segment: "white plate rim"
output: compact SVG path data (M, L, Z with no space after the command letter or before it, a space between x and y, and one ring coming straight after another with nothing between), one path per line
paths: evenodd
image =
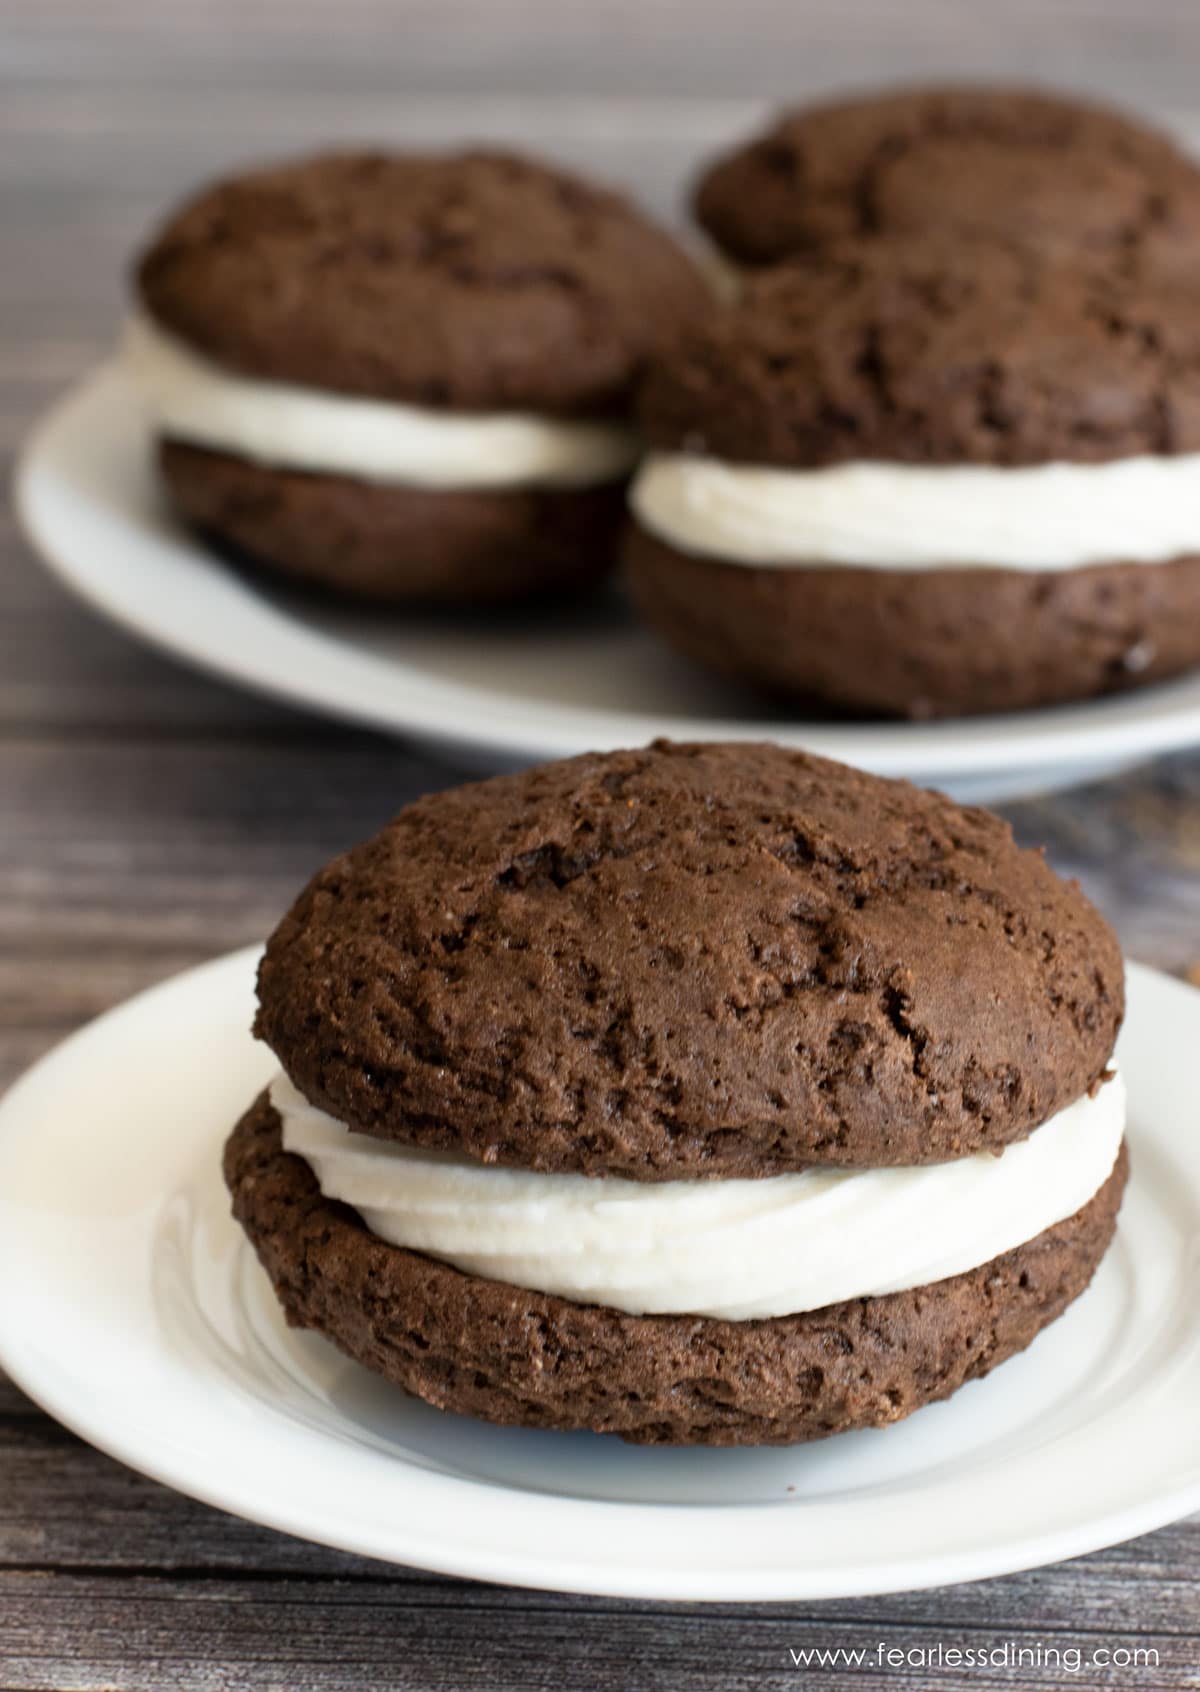
M826 1569L673 1567L633 1561L625 1544L648 1544L681 1510L688 1520L688 1541L701 1539L692 1524L725 1532L760 1531L768 1506L633 1504L594 1499L526 1498L521 1508L553 1530L546 1554L483 1548L427 1530L397 1531L393 1524L382 1538L282 1503L269 1492L232 1491L165 1441L148 1453L142 1436L98 1421L85 1386L66 1392L32 1362L10 1307L7 1317L0 1311L0 1362L24 1391L59 1421L119 1461L199 1500L280 1530L337 1548L459 1576L576 1592L680 1601L761 1601L829 1598L907 1590L1009 1573L1091 1551L1154 1529L1200 1507L1200 1451L1195 1452L1190 1470L1156 1493L1098 1515L977 1548L973 1551L884 1558L864 1553L850 1576L841 1564ZM99 1052L120 1023L130 1023L171 992L226 990L232 980L248 976L260 948L250 947L176 976L117 1007L76 1033L33 1066L0 1103L0 1157L35 1091L55 1087L58 1072ZM422 1477L404 1463L406 1484L479 1511L486 1494L507 1489L455 1476ZM1129 973L1133 999L1188 994L1188 1015L1200 1016L1200 999L1178 982L1134 965ZM607 1558L586 1554L591 1532L606 1516ZM1200 1192L1200 1152L1193 1150L1193 1177ZM626 1549L618 1560L611 1555L614 1531ZM935 1507L939 1487L927 1488Z
M117 405L124 380L114 360L92 371L49 408L31 432L19 456L14 482L17 518L31 547L70 591L129 633L186 663L287 703L374 728L501 757L547 758L645 743L659 734L674 739L771 739L890 774L926 781L1013 771L1110 767L1193 745L1200 739L1200 675L1057 710L924 724L827 724L625 713L564 703L559 708L421 674L295 622L230 579L227 606L254 628L238 652L213 646L170 598L148 603L115 585L104 559L66 543L53 505L75 442ZM136 514L125 512L126 522L136 527Z

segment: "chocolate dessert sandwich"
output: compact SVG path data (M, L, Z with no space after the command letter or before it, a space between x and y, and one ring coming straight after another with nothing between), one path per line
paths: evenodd
M260 970L257 1027L282 1069L233 1130L224 1157L234 1207L291 1323L320 1332L360 1363L440 1409L531 1428L596 1430L644 1443L781 1444L891 1423L983 1375L1026 1346L1085 1290L1112 1238L1126 1176L1123 1085L1111 1061L1123 1009L1123 967L1115 938L1075 885L1061 880L998 819L935 794L771 745L656 745L644 750L581 757L424 798L317 874L270 938Z
M780 698L866 716L922 718L1017 710L1078 701L1172 677L1200 663L1200 319L1194 291L998 240L926 237L847 241L753 277L734 304L686 327L653 366L641 392L640 419L649 449L629 492L634 521L627 545L627 580L643 617L662 638L694 661Z
M588 586L610 569L624 482L639 453L629 412L635 377L662 337L702 305L706 287L678 246L621 197L539 162L499 152L471 151L452 155L332 154L239 175L210 186L171 217L137 265L138 311L127 329L122 356L156 434L161 472L171 503L186 522L233 553L283 576L350 597L462 607L555 596Z

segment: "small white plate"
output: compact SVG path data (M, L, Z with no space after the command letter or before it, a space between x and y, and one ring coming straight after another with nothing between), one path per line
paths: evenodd
M855 724L809 721L764 712L763 704L676 658L630 621L615 595L559 614L426 618L344 610L321 600L277 590L228 566L170 519L155 480L146 423L117 367L105 367L51 411L27 445L18 476L18 508L31 542L68 586L115 622L180 658L266 693L352 721L454 744L503 764L641 744L652 738L770 738L888 774L937 783L965 799L994 799L1098 776L1145 757L1200 742L1200 675L1082 705L1041 712L931 724Z
M497 1429L432 1410L373 1377L317 1337L287 1330L264 1274L231 1217L219 1167L224 1136L274 1067L269 1053L249 1038L255 952L243 951L176 978L103 1017L37 1065L0 1105L0 1362L48 1412L118 1459L207 1502L294 1534L372 1556L467 1576L566 1590L678 1600L816 1599L897 1590L990 1576L1071 1556L1144 1532L1200 1506L1200 1298L1200 1149L1190 1065L1200 1037L1200 995L1137 967L1119 1056L1131 1089L1133 1176L1116 1240L1089 1291L1022 1356L896 1427L783 1450L651 1450L596 1436Z

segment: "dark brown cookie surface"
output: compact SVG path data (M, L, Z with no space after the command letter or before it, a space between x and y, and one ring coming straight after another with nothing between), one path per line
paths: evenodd
M439 1408L507 1424L616 1433L636 1442L728 1445L800 1442L855 1428L884 1426L952 1393L1025 1347L1085 1289L1112 1236L1127 1173L1126 1152L1102 1190L1075 1216L978 1269L915 1291L850 1301L796 1317L740 1322L685 1316L633 1316L473 1277L373 1237L349 1208L324 1199L307 1164L281 1149L278 1117L264 1094L240 1122L226 1147L225 1168L236 1215L255 1247L291 1323L318 1330L358 1361Z
M622 198L534 161L483 151L450 156L349 154L318 157L221 181L200 194L170 220L140 262L137 279L144 303L154 319L218 362L245 374L308 386L438 407L599 414L622 411L642 362L665 330L703 304L707 290L680 249Z
M258 1032L308 1099L360 1130L506 1164L645 1178L760 1176L819 1162L867 1166L932 1162L1020 1138L1085 1091L1106 1067L1123 1009L1122 965L1115 938L1075 885L1058 880L1037 853L1017 849L1001 820L915 788L770 745L660 746L578 758L425 798L317 875L272 936L260 971Z
M645 621L670 645L706 667L780 697L816 700L854 714L923 718L1037 708L1159 681L1200 664L1200 557L1190 556L1158 564L1118 563L1042 572L974 568L901 571L846 566L775 569L736 566L688 555L635 528L625 540L625 569L630 591Z
M1189 276L1200 260L1200 174L1164 136L1115 112L1070 99L1024 91L964 87L881 94L817 105L785 115L765 134L718 161L697 184L696 209L700 221L721 247L742 264L769 264L844 237L904 234L991 235L1018 239L1046 250L1086 251L1127 269Z
M652 368L641 393L641 424L653 447L702 453L736 462L812 468L857 460L1013 466L1200 451L1200 309L1193 291L1118 279L1087 265L1059 263L1007 243L934 240L847 243L751 279L735 306L690 324Z
M577 489L434 490L282 470L174 441L160 447L160 466L176 509L190 525L280 575L345 595L391 603L464 607L498 605L534 596L544 600L589 588L611 570L625 509L624 483Z

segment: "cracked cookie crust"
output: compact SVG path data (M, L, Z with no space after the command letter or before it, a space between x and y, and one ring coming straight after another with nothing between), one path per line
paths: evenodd
M1016 238L1042 251L1091 252L1115 270L1188 278L1200 257L1200 171L1161 133L1122 114L1084 102L1035 91L968 87L907 90L823 103L783 114L768 131L713 163L696 186L695 211L702 226L728 255L746 266L773 264L847 236L984 235Z
M524 409L557 415L600 415L625 411L640 365L663 334L707 302L707 288L681 249L622 197L568 174L515 155L480 150L454 155L331 154L246 173L205 189L167 223L137 266L138 288L151 317L218 363L244 374L337 392L468 411Z
M852 462L1025 466L1057 461L1099 463L1140 455L1200 452L1200 308L1176 291L1127 281L1084 263L1053 264L1014 243L928 238L878 243L850 241L751 279L735 305L685 328L650 372L640 396L640 425L652 447L662 451L700 453L729 462L806 469Z
M1122 963L1114 937L1075 884L1062 882L995 817L928 792L768 745L657 745L644 750L585 756L425 798L315 876L271 938L260 970L257 1030L310 1101L358 1130L501 1164L648 1180L772 1175L816 1163L865 1167L940 1161L1022 1138L1090 1087L1105 1070L1123 1011Z

